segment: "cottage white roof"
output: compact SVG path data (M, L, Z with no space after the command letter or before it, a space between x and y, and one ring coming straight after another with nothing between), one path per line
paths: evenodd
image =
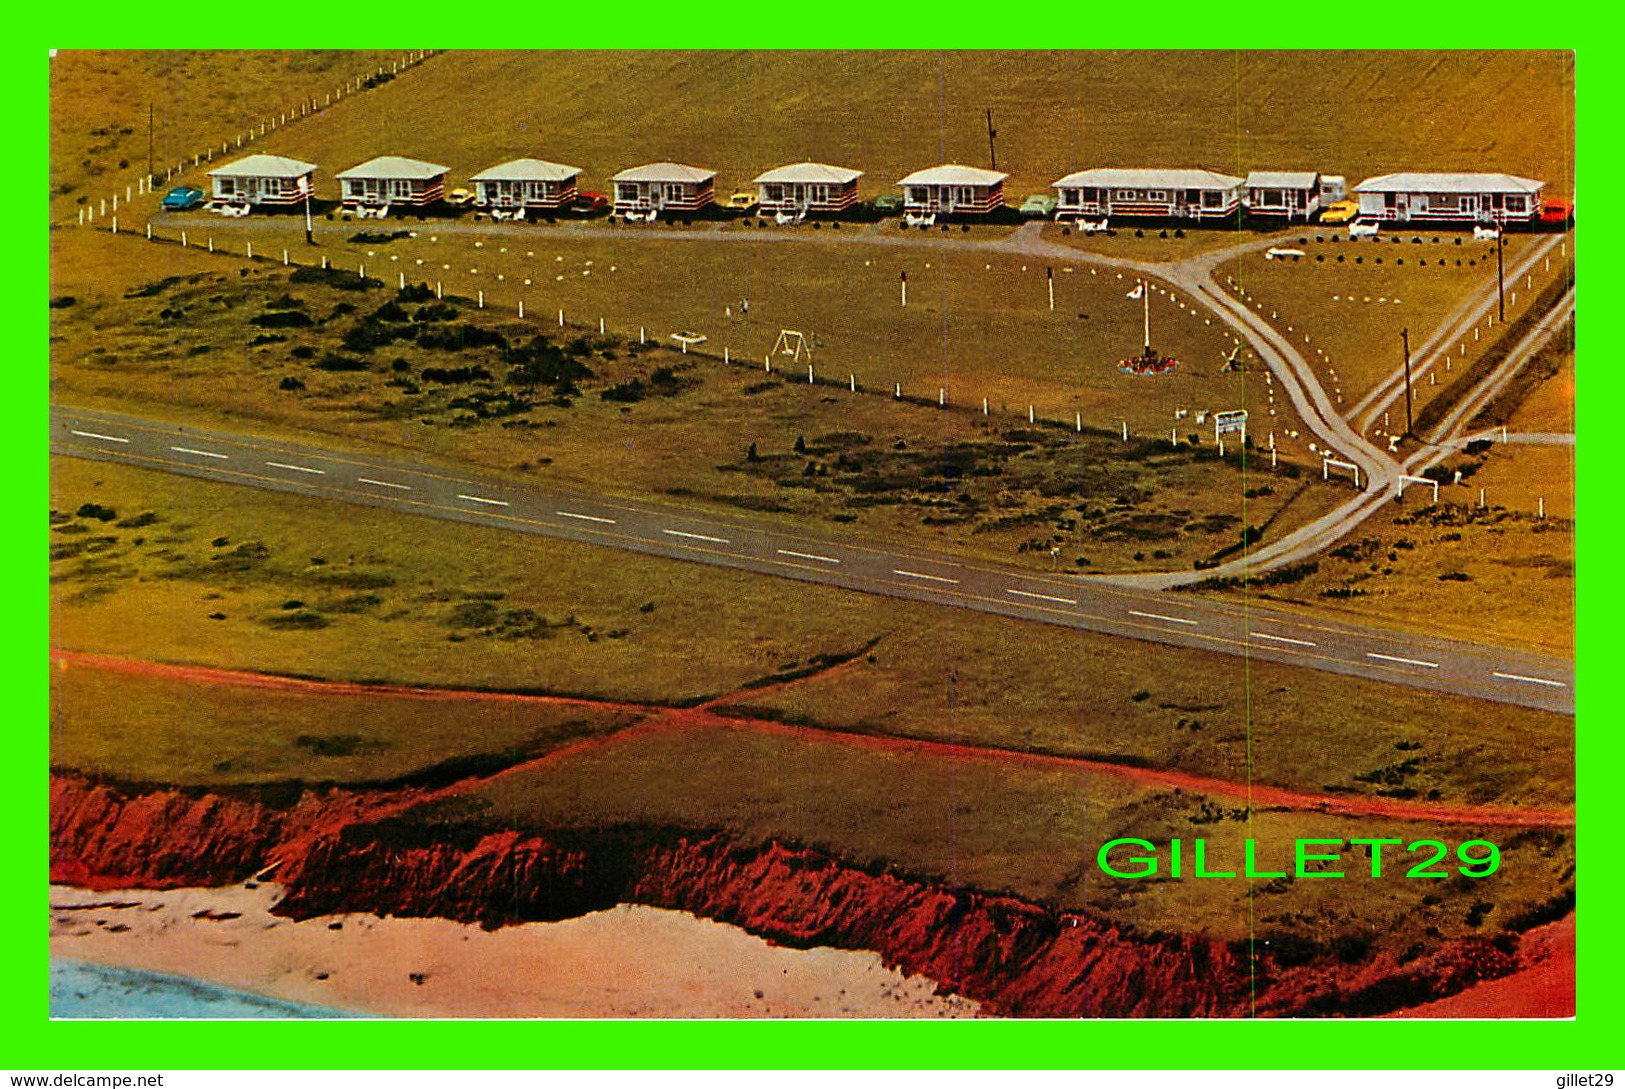
M1312 189L1318 186L1320 178L1318 173L1310 171L1253 171L1248 174L1244 183L1248 188Z
M622 182L694 183L700 183L715 177L715 172L687 165L669 162L659 162L626 169L613 176L613 181Z
M281 156L266 154L254 154L206 172L211 176L231 175L276 178L296 178L313 172L318 169L316 165Z
M896 183L900 186L917 185L958 185L989 186L1000 183L1008 177L1006 173L954 164L946 164L920 170L910 174Z
M580 168L532 158L522 158L491 167L472 177L471 181L568 181L578 176L581 172Z
M1118 168L1095 168L1070 174L1053 183L1053 187L1233 189L1241 184L1241 178L1202 169Z
M1496 173L1397 173L1369 178L1355 187L1353 192L1459 193L1534 193L1539 191L1546 183L1526 178Z
M345 170L335 175L337 179L366 178L429 180L449 173L450 167L398 156L381 156Z
M862 176L862 171L819 163L804 162L782 166L768 171L754 178L754 184L769 183L822 183L847 184Z

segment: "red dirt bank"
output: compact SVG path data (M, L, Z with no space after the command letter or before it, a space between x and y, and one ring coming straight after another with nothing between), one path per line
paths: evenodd
M1022 1016L1215 1017L1383 1014L1439 999L1523 968L1519 955L1480 939L1464 939L1401 968L1384 954L1353 967L1319 962L1290 971L1202 935L1146 935L1079 913L1059 911L1017 899L943 887L890 872L851 867L822 853L773 843L740 846L708 833L652 828L540 835L509 830L418 825L394 817L411 798L308 790L283 800L154 789L124 789L65 775L52 779L52 881L95 887L218 885L249 879L272 858L280 860L276 878L289 889L278 911L298 918L344 911L447 918L489 926L566 917L624 902L672 908L733 924L784 945L870 949L887 963L979 1000L991 1013Z

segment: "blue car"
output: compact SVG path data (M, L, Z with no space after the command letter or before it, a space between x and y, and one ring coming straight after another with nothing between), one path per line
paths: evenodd
M172 189L162 198L161 207L163 211L185 211L198 207L204 201L204 194L201 190L191 187L182 186Z

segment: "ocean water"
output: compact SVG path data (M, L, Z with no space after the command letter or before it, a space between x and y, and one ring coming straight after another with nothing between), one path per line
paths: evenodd
M52 957L50 973L50 1017L57 1019L323 1019L363 1017L367 1015L318 1006L285 1001L218 986L181 976Z

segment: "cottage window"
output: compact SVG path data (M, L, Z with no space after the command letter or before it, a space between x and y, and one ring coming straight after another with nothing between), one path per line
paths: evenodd
M1284 205L1284 195L1280 190L1264 189L1260 195L1260 203L1262 207L1278 208ZM1208 195L1204 193L1204 198Z
M1165 202L1168 198L1167 192L1162 190L1149 190L1146 194L1146 200L1154 202Z
M1114 199L1118 201L1129 202L1138 199L1138 195L1137 191L1129 189L1120 189L1115 191L1114 195Z
M1223 195L1221 191L1215 190L1203 190L1201 198L1201 203L1204 208L1218 208L1223 206Z
M1079 203L1080 192L1075 189L1063 188L1059 190L1059 202L1061 206L1072 207Z
M227 176L217 178L217 192L223 196L230 196L236 194L236 179L232 177Z
M926 204L929 200L929 188L921 186L908 187L907 194L908 202L914 204Z
M634 183L617 183L617 202L623 203L636 203L639 199L639 187Z
M1505 210L1509 213L1524 213L1527 209L1524 197L1520 195L1507 195L1505 199Z
M1429 195L1427 203L1429 210L1445 212L1455 212L1460 206L1460 198L1457 194L1438 193Z

